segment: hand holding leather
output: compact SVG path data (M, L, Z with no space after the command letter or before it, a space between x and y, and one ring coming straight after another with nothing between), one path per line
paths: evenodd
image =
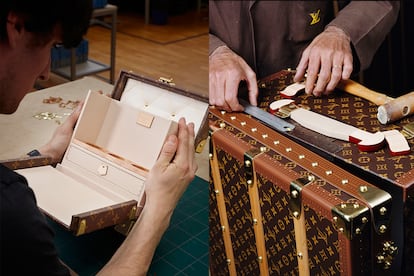
M169 136L164 144L159 157L155 164L151 170L145 183L146 201L144 209L149 210L157 210L157 215L167 214L171 215L178 201L186 189L189 183L194 179L195 173L198 167L195 160L194 139L194 124L190 122L187 126L185 119L181 118L179 122L178 134Z

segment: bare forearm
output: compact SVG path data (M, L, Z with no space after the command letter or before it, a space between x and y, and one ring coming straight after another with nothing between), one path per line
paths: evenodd
M146 275L152 260L156 248L160 241L163 234L168 227L171 217L172 211L165 212L149 206L145 206L143 211L129 234L123 243L111 259L99 273L98 275Z

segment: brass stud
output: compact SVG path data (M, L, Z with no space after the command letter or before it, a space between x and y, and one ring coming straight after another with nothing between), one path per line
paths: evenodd
M212 159L213 158L213 154L211 153L209 153L209 159Z
M222 225L221 228L221 229L224 233L225 230L225 227L226 226Z
M243 127L244 126L246 125L246 122L244 121L240 123Z
M335 215L333 218L334 223L337 223L338 219L337 215L336 217Z
M359 189L361 193L364 193L368 191L368 187L364 185L362 186L360 186Z
M381 225L379 228L379 232L382 234L386 232L387 230L387 226L385 225Z
M221 114L223 115L227 113L226 112L225 110L221 110Z
M327 176L328 175L332 175L332 171L330 170L329 170L325 172Z
M379 209L381 215L384 216L387 212L387 211L386 207L381 207L380 210Z
M266 139L268 136L268 134L264 134L263 133L262 138Z
M304 159L305 157L305 155L301 154L300 156L299 154L299 159Z
M316 162L312 162L312 167L317 167L318 165L318 163Z
M360 235L362 231L361 230L360 228L356 228L355 231L356 234L359 235Z
M342 209L345 209L347 207L346 203L341 203L341 205L340 205Z
M231 120L235 120L236 118L236 116L231 116L230 118Z
M216 189L215 192L215 194L219 194L219 190Z
M260 149L261 152L266 152L267 150L268 149L264 146L260 147Z
M249 160L245 160L245 166L247 167L251 167L251 161Z
M275 145L279 145L280 143L280 141L276 140L272 143Z
M342 227L337 230L341 233L345 232L344 231L344 227L343 229Z
M251 130L252 132L256 132L257 130L257 128L252 128Z
M257 225L258 221L258 220L254 218L253 221L253 225Z
M286 152L291 152L292 150L292 148L288 147L287 149L286 147Z
M363 224L367 223L368 222L368 218L367 217L363 217L361 220Z
M226 259L226 262L229 266L231 264L231 260L230 259Z
M299 217L299 212L298 211L294 211L293 214L294 217L297 218Z
M247 180L247 182L248 186L252 186L253 182L252 180Z
M302 252L298 252L297 257L302 260L303 258L303 253Z
M340 182L344 185L348 184L348 179L344 179Z
M258 261L261 263L263 261L263 257L262 256L258 256Z
M294 198L297 198L299 194L298 191L294 190L291 192L291 196Z
M219 127L220 125L220 128L223 128L227 125L224 123L220 123Z
M354 209L358 209L359 207L359 202L358 204L357 202L353 204Z
M385 259L386 258L382 255L378 255L377 258L377 263L383 263Z

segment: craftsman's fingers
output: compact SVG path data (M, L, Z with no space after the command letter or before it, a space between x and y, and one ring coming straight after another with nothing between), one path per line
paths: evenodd
M295 81L293 82L300 82L304 79L308 65L309 57L309 51L307 51L305 50L302 55L299 63L296 69L296 72L293 80Z
M258 92L256 76L254 72L250 67L243 59L228 48L229 47L222 46L215 50L209 57L209 100L210 104L222 109L229 111L241 111L245 108L238 102L238 89L241 81L246 81L249 89L249 98L252 104L257 105L256 100Z

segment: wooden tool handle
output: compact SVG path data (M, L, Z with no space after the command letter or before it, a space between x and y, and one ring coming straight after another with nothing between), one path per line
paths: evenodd
M352 80L341 80L337 86L340 89L351 94L362 98L368 100L377 105L382 105L394 99L392 98L387 96L387 95L377 92L366 87Z
M410 115L414 113L414 91L408 93L393 100L378 107L378 111L377 116L380 123L385 124L398 120L402 118Z

